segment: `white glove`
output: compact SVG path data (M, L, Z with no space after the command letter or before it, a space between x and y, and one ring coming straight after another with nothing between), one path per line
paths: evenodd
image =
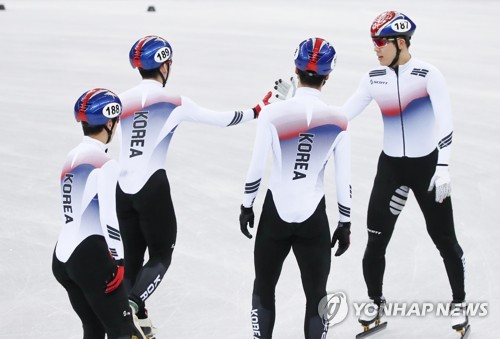
M451 192L451 181L448 166L437 166L434 174L431 179L430 184L428 190L430 193L435 187L435 202L442 203L444 199L450 196Z
M275 96L277 98L281 100L285 100L294 96L296 91L297 85L296 79L292 76L289 81L287 81L280 79L275 82L275 84L274 88L277 92Z

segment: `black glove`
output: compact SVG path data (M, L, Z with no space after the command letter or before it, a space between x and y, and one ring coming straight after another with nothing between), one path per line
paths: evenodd
M337 228L334 233L332 237L332 241L331 246L333 248L338 240L339 244L338 248L335 254L335 256L339 256L341 255L349 248L350 244L350 229L351 223L349 222L339 222Z
M254 225L254 220L255 216L254 215L253 208L251 207L248 208L241 205L241 212L239 217L240 225L241 232L248 238L251 240L252 236L248 230L247 225L248 224L252 229Z

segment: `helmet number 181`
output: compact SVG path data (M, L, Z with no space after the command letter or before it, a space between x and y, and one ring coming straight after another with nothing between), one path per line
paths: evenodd
M397 32L406 32L410 30L411 26L411 24L406 20L396 20L392 25L393 30Z

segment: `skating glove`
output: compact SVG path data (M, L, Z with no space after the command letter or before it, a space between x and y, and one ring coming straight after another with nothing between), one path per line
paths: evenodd
M262 100L262 101L258 103L255 107L252 108L254 113L254 118L258 118L259 115L261 110L263 109L263 107L270 104L269 99L270 99L272 95L272 91L269 91Z
M274 88L277 92L275 95L275 97L281 100L285 100L294 96L296 91L297 85L295 77L291 77L289 81L284 80L280 79L275 82L275 86Z
M122 281L124 276L124 272L123 259L121 259L115 261L117 265L116 270L113 274L110 281L108 282L107 282L106 286L105 293L110 293L115 290L119 287Z
M430 184L428 190L430 193L435 187L435 202L442 203L444 199L450 196L451 192L451 180L448 168L448 166L440 166L438 165L432 178L431 179Z
M247 225L251 228L253 228L254 224L254 220L255 216L254 215L253 208L251 207L248 208L241 205L241 210L239 218L241 231L247 238L251 239L252 237L247 227Z
M337 228L334 233L332 237L332 241L331 246L333 248L338 240L339 244L338 248L335 254L335 256L339 256L341 255L349 248L350 244L350 229L351 223L349 222L339 222Z

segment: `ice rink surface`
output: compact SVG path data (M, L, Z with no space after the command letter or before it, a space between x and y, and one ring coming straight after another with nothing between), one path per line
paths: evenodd
M81 128L73 121L73 103L87 88L104 87L119 93L139 82L140 77L128 64L128 50L138 38L152 33L168 39L173 47L174 62L166 91L187 96L203 106L219 110L253 107L278 78L293 75L293 52L300 41L314 35L330 40L338 52L337 66L323 91L323 100L340 106L356 88L363 73L378 65L368 33L372 21L381 11L393 9L407 14L418 25L410 50L413 56L438 66L448 83L454 109L454 134L451 166L454 212L458 238L466 254L467 269L466 284L468 302L489 302L489 316L471 319L473 339L497 338L500 291L499 218L500 164L500 114L496 102L500 97L500 48L497 31L500 2L492 0L409 0L297 1L293 0L215 1L189 0L153 1L46 1L4 0L6 10L0 12L0 338L44 339L49 338L82 338L81 325L63 289L51 274L51 256L60 228L58 190L60 170L67 152L81 140ZM256 126L256 121L226 129L188 123L179 126L172 142L166 166L172 188L179 229L172 265L158 290L148 302L151 318L160 331L157 339L251 339L249 316L253 278L253 241L241 236L238 224L239 209ZM442 259L426 233L423 218L412 194L399 220L387 254L385 293L388 300L398 302L448 302L451 297ZM353 195L351 248L341 257L333 259L328 291L345 291L351 303L367 301L360 263L366 242L366 210L382 142L382 125L377 106L373 104L350 124L353 137ZM275 339L301 339L305 301L295 258L290 254L277 287L277 313ZM388 329L372 338L459 338L451 329L449 318L430 315L426 317L390 317ZM353 338L360 329L352 308L346 320L330 329L328 338ZM338 220L331 163L327 175L327 203L332 228ZM267 182L263 184L254 208L259 216ZM145 11L150 4L156 7L154 14ZM116 144L111 145L111 154L117 155Z

